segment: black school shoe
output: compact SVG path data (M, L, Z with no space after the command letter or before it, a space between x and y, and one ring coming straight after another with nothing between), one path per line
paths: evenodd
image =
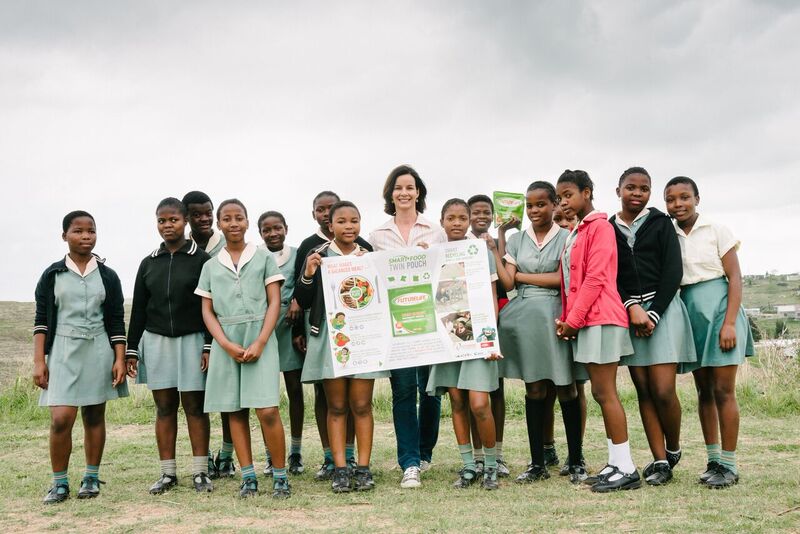
M288 461L288 472L293 475L298 475L304 473L304 466L302 462L302 457L300 453L289 454Z
M544 465L547 467L558 466L559 462L559 458L556 450L554 446L550 448L544 448Z
M594 475L588 476L583 481L584 484L592 486L604 480L613 473L612 469L616 469L612 466L607 463L603 468Z
M57 484L50 488L48 492L45 496L42 501L43 504L54 504L59 503L65 501L69 497L70 491L68 484Z
M738 483L739 479L739 475L720 463L715 472L705 483L709 488L720 489L729 487Z
M587 471L584 465L578 464L579 465L568 466L569 481L573 484L582 484L589 476Z
M559 471L559 476L570 476L570 467L576 467L574 466L570 466L568 457L565 462L561 467ZM586 471L585 466L586 468L585 459L581 453L580 461L576 465L584 468L584 471Z
M680 450L676 453L670 453L668 450L666 453L666 460L668 461L670 468L674 468L679 462L682 456L682 451Z
M661 462L653 464L649 474L643 474L646 484L653 486L660 486L665 484L672 480L673 476L672 468L666 463Z
M616 466L612 466L612 471L603 476L603 479L599 481L591 487L591 491L599 493L605 493L623 490L637 489L641 487L641 479L637 470L629 474L622 473ZM622 475L618 478L612 479L616 475Z
M273 485L273 489L272 498L277 499L286 499L291 496L291 492L290 485L287 478L283 477L284 478L274 478Z
M454 488L459 489L465 489L469 487L478 479L478 475L475 470L463 468L459 473L459 478L453 485Z
M315 474L315 480L320 481L331 480L334 472L334 468L333 459L325 458L322 465L319 469Z
M481 485L483 489L488 490L495 490L499 488L497 473L497 468L486 467L484 471L483 479Z
M153 495L157 495L162 494L177 485L178 481L177 476L170 475L162 473L161 477L149 488L149 493Z
M517 476L515 480L516 482L521 484L532 483L541 480L549 479L550 475L546 467L537 465L531 463L524 472Z
M721 464L718 462L713 460L707 463L706 470L700 474L698 481L699 483L704 484L716 473Z
M236 467L234 461L232 457L228 458L220 458L220 452L218 452L216 457L214 460L216 476L211 478L220 478L233 477L236 472Z
M213 491L213 485L211 479L207 473L194 473L192 479L193 477L193 485L196 492L201 493L209 493Z
M331 488L334 493L346 493L351 491L351 480L349 467L343 467L341 468L334 468L333 472Z
M209 450L207 465L207 473L211 479L219 478L219 474L216 465L215 459L212 453Z
M243 479L242 480L240 487L239 497L245 499L245 498L254 497L258 495L258 482L256 478L252 478L248 477Z
M477 477L482 477L484 473L485 467L485 461L483 460L476 460L475 463L476 468L475 471Z
M369 491L375 489L375 483L369 467L357 467L354 472L354 491Z
M97 497L100 493L100 484L104 484L106 483L95 477L84 477L77 495L77 499L85 499Z

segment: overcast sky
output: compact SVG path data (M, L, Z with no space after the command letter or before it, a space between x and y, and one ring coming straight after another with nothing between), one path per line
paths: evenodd
M283 211L289 223L288 242L296 245L316 228L310 214L313 195L330 188L361 207L363 235L383 222L381 187L388 172L399 163L414 164L429 187L429 215L436 220L443 200L499 189L522 192L533 179L555 180L565 168L586 169L596 182L596 207L611 213L619 208L614 189L620 172L631 165L644 165L654 178L653 206L663 209L660 192L668 178L683 174L697 179L701 193L700 211L731 227L741 240L740 259L744 273L800 271L800 203L798 199L800 99L800 4L792 1L380 2L37 2L0 2L0 176L5 207L1 214L3 260L0 264L0 300L31 300L41 270L67 252L59 227L64 213L78 208L92 212L98 221L98 252L119 274L129 297L139 260L159 243L153 210L160 199L200 188L218 202L235 195L247 204L252 218L250 238L258 240L254 219L267 208Z

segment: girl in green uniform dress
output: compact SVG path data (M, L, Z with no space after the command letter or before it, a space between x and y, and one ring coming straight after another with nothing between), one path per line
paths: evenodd
M304 470L301 451L304 410L304 401L302 384L300 379L303 365L303 359L293 343L293 335L292 330L296 321L303 321L302 309L297 305L293 295L295 286L295 268L297 248L285 245L288 226L283 215L276 211L267 211L260 216L258 222L259 231L264 243L263 247L273 254L279 268L285 279L281 287L281 310L275 330L280 360L280 370L283 374L289 405L291 445L288 460L288 469L290 474L301 474ZM271 477L273 468L268 448L267 461L264 472Z
M621 364L627 365L636 388L640 414L654 460L644 467L643 475L648 485L663 485L672 479L672 469L681 457L680 442L681 408L676 392L676 371L679 364L696 360L690 325L686 309L677 293L682 275L680 247L672 223L666 215L654 208L646 208L651 192L651 179L646 170L640 167L633 167L625 171L620 178L617 193L622 205L621 211L610 219L616 234L618 253L618 290L630 317L630 337L635 353L622 359Z
M560 402L569 447L568 468L571 480L576 483L587 478L583 464L580 408L577 398L570 347L558 339L552 327L553 321L560 316L562 309L560 290L559 261L569 232L553 222L553 213L556 206L556 191L550 183L540 181L530 184L526 194L526 213L532 224L525 230L512 235L506 243L505 267L499 270L500 280L508 291L516 287L517 295L501 310L499 324L501 348L505 358L499 363L503 377L523 379L526 389L526 417L531 457L531 462L526 471L517 477L517 482L526 483L549 478L544 453L548 389L554 386Z
M492 354L489 358L446 363L432 366L426 389L431 394L441 395L446 391L450 397L453 425L460 454L464 464L458 479L453 486L457 488L467 488L477 480L476 468L470 436L470 412L476 421L485 457L482 487L488 490L498 489L495 442L496 432L494 419L490 404L489 394L499 387L497 360L502 357L498 354ZM464 200L455 198L447 201L442 208L440 223L447 235L448 241L464 240L470 225L469 207ZM490 253L489 258L492 287L492 300L497 314L497 300L496 289L497 271L494 256ZM492 237L485 233L485 240L490 251L496 247Z
M353 202L339 201L331 207L328 215L334 240L313 250L305 260L302 274L295 290L295 297L302 308L309 310L309 320L310 332L301 379L305 383L322 383L327 401L327 429L334 462L332 489L335 493L372 490L375 485L370 469L374 424L372 409L373 379L389 377L389 371L382 371L335 378L329 341L328 315L325 308L320 267L322 258L367 253L365 249L356 243L360 230L360 214ZM354 420L357 449L357 465L352 474L346 463L346 432L348 409Z
M708 455L707 469L700 477L700 482L712 488L724 488L737 483L739 479L735 453L738 439L739 413L735 387L738 366L744 363L745 358L754 354L753 338L748 321L741 305L742 295L742 281L737 252L740 243L727 228L699 214L696 210L700 197L696 183L688 177L675 177L668 182L664 192L667 211L672 218L682 251L683 275L681 282L681 297L687 308L692 329L697 358L696 362L680 364L679 372L693 372L698 398L698 411Z
M246 208L238 199L222 201L217 211L217 223L226 240L226 244L216 257L205 263L195 292L203 297L202 310L205 323L214 340L211 347L204 408L206 412L228 412L234 448L242 470L241 497L255 496L258 490L251 450L249 418L249 409L254 407L273 460L273 498L285 498L290 495L285 466L285 439L279 411L279 354L274 330L280 311L280 285L284 278L272 255L245 240L248 223Z
M72 429L80 407L84 430L86 468L77 498L91 498L99 495L99 469L106 437L105 416L105 402L128 395L125 373L125 336L123 298L120 281L115 272L106 266L103 260L92 254L96 241L95 219L85 211L74 211L64 216L62 239L67 243L69 251L65 258L53 264L44 271L36 287L36 312L34 330L34 383L42 389L39 405L49 407L51 416L50 435L50 453L53 472L53 485L43 500L47 505L68 499L70 491L67 471L72 448Z

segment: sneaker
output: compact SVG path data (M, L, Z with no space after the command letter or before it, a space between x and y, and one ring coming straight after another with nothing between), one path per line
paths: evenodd
M369 491L375 489L375 483L369 467L357 467L354 476L354 487L355 491Z
M716 473L721 464L713 460L707 463L706 471L703 472L699 477L698 482L704 484Z
M304 472L304 466L302 462L302 457L300 453L289 454L288 461L288 470L290 474L294 475L298 475Z
M719 464L715 472L705 483L709 488L720 489L729 487L738 483L739 479L739 475L727 467L721 464Z
M559 458L555 447L544 447L544 465L547 467L554 466L558 466L559 462Z
M432 462L430 461L425 460L421 460L420 465L420 472L425 472L429 470L432 466Z
M644 477L647 484L654 486L661 486L672 480L673 476L672 469L668 463L659 462L654 464L650 473Z
M641 479L637 470L628 474L621 472L616 466L612 466L612 471L608 473L599 481L591 487L591 491L599 493L605 493L622 490L636 489L641 487Z
M252 478L248 477L243 479L240 486L239 498L245 498L254 497L258 495L258 483L256 478Z
M42 500L43 504L54 504L62 502L69 497L70 490L68 485L64 484L58 484L51 487L46 495Z
M666 460L668 461L670 468L674 468L679 462L682 456L682 451L680 450L676 453L672 453L668 451L666 453Z
M219 475L213 454L209 451L208 457L207 468L207 472L210 478L214 479L219 478Z
M273 481L273 488L272 499L288 499L291 495L291 490L290 485L287 478L283 477L281 478L275 478Z
M351 457L346 459L346 465L350 471L351 475L354 472L357 466L357 462L355 458Z
M497 476L501 478L510 477L510 471L505 461L501 459L496 459L497 467Z
M228 458L221 458L219 452L214 460L215 470L218 478L232 477L236 474L236 469L234 461L232 457Z
M162 494L177 485L178 481L177 476L170 475L162 473L161 477L149 488L149 493L153 495L157 495Z
M351 485L350 472L348 467L341 468L335 468L332 477L332 491L335 493L346 493L351 491Z
M418 466L411 466L405 469L402 480L399 486L404 489L412 488L416 488L421 486L420 475L420 470Z
M497 473L497 468L486 467L481 485L483 489L488 490L495 490L499 488Z
M97 478L98 477L85 476L82 481L80 488L77 495L77 499L84 499L97 497L100 492L100 484L106 484L102 481Z
M263 473L264 473L265 477L269 477L268 478L273 476L273 468L272 459L268 458L265 465Z
M531 463L524 472L517 476L515 480L518 483L529 483L550 478L550 475L546 467L537 465Z
M472 485L478 478L476 471L469 469L463 468L459 473L459 478L453 485L454 488L461 489L465 489Z
M483 460L476 460L475 462L476 468L475 470L478 477L482 477L484 473L485 465L485 461Z
M333 476L334 468L333 459L325 458L322 465L319 469L315 474L315 480L320 481L330 480Z
M201 493L209 493L213 491L213 485L209 476L207 473L196 473L192 475L193 481L193 485L196 492Z
M569 481L573 484L580 484L584 482L588 477L588 473L584 465L578 464L579 465L568 466Z

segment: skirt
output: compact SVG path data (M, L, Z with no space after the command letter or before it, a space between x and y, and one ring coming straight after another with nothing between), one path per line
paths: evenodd
M149 390L155 390L177 388L178 391L205 391L206 374L201 371L201 361L204 338L203 333L197 333L176 337L169 337L145 331L142 336L140 348L140 359L138 365L137 383L146 384Z
M278 321L275 328L275 333L278 343L279 361L280 371L283 372L298 370L303 368L303 360L300 353L296 350L292 343L292 326L285 324L285 317L289 307L282 307L280 313Z
M104 328L86 328L69 325L58 325L52 348L46 358L49 374L48 389L42 391L39 400L39 406L91 406L129 395L127 381L123 381L117 388L112 386L112 369L115 359L115 354Z
M685 286L681 290L681 297L686 306L691 324L697 357L696 361L679 365L679 372L683 373L693 371L702 367L717 367L743 364L746 357L754 355L753 335L746 316L741 306L738 312L735 325L736 335L736 346L728 352L723 352L719 345L719 335L726 312L728 301L728 281L723 277Z
M585 364L589 363L600 364L606 364L618 362L625 356L633 354L633 349L627 328L614 325L596 325L582 328L578 333L577 338L572 341L573 357L575 362Z
M575 378L570 344L557 338L554 320L560 316L562 307L558 291L544 290L526 287L500 311L498 324L500 349L503 359L498 361L499 376L505 378L522 379L526 384L549 379L557 386L570 385Z
M634 327L630 327L630 339L635 353L621 359L620 364L630 366L648 366L661 364L688 363L697 361L691 326L686 308L680 297L676 295L665 310L651 336L647 337L640 337L636 336ZM646 302L643 306L645 310L649 309L651 302Z
M482 358L469 360L444 363L431 366L426 390L429 395L444 395L448 389L453 387L464 390L490 392L497 390L499 386L497 361L486 360Z
M273 331L259 359L254 362L244 363L236 362L214 339L210 353L204 407L206 413L233 412L248 408L278 407L280 396L279 381L280 375L277 342ZM252 315L236 318L218 318L227 339L239 344L245 348L257 338L263 325L263 315Z

